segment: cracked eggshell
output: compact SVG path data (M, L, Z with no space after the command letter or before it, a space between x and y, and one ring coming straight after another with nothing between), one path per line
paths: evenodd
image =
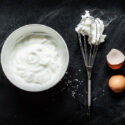
M125 57L123 53L117 49L112 49L107 55L106 57L107 63L110 68L115 70L121 68L123 65L125 61Z

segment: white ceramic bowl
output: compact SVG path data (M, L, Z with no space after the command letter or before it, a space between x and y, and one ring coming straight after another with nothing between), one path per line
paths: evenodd
M58 83L61 80L65 73L67 69L69 61L69 53L67 47L67 46L64 40L59 33L58 33L53 29L47 26L38 24L29 24L31 25L26 25L19 28L10 34L8 38L6 40L2 48L1 57L1 64L4 72L6 76L12 84L21 89L28 91L34 92L43 91L48 89L52 87ZM25 84L17 78L13 77L12 73L11 68L8 68L9 57L15 44L19 42L19 39L23 37L24 38L28 35L30 35L34 33L40 33L44 35L45 34L53 38L54 38L58 45L61 51L62 59L63 59L62 63L63 65L62 69L59 74L53 81L48 84L43 84L39 86L34 84L32 87L31 84Z

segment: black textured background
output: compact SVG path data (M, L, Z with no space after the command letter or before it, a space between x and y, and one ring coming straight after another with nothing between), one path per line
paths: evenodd
M111 71L106 64L105 56L109 52L111 48L115 48L119 49L125 54L125 4L124 0L68 0L12 0L0 0L0 42L2 47L5 40L10 33L21 26L29 24L37 23L47 25L55 29L62 35L66 42L69 49L70 58L69 67L67 72L65 76L60 83L51 89L47 91L38 93L31 93L20 90L13 86L7 79L3 73L0 66L0 125L41 125L52 124L52 123L60 125L60 124L65 125L125 125L125 93L119 94L115 94L109 90L108 85L108 81L111 75L116 74L121 74L125 75L125 64L120 70L116 71ZM90 121L87 117L87 78L83 60L74 28L79 23L81 16L85 10L90 10L91 14L96 17L103 19L106 26L105 33L107 36L105 43L99 46L99 50L96 59L93 71L92 90L92 106L91 117Z

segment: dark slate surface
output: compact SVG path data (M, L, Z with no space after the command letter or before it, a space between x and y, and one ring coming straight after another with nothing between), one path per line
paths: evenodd
M108 85L108 81L111 75L116 74L121 74L125 75L125 65L119 70L113 72L106 64L105 56L109 52L111 48L115 48L119 49L125 54L125 8L124 10L125 4L124 0L68 0L31 0L27 1L21 0L0 0L0 42L2 47L5 40L10 33L21 26L29 24L37 23L47 25L55 29L62 35L66 42L69 49L70 59L69 67L67 72L65 76L60 83L51 89L47 91L38 93L31 93L20 90L13 86L7 79L0 68L0 125L40 125L51 124L76 125L125 125L125 93L119 94L115 94L109 90ZM74 30L75 26L79 23L81 16L86 9L90 11L93 16L97 16L104 20L106 26L105 33L108 35L104 44L100 45L93 71L92 90L92 106L91 117L89 120L87 117L87 78L85 69L83 61L76 34Z

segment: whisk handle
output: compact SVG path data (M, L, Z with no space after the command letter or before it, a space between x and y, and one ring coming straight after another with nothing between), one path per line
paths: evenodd
M91 101L91 77L92 67L87 67L87 71L88 79L88 109L90 113Z
M88 79L88 107L90 110L91 104L91 79Z

